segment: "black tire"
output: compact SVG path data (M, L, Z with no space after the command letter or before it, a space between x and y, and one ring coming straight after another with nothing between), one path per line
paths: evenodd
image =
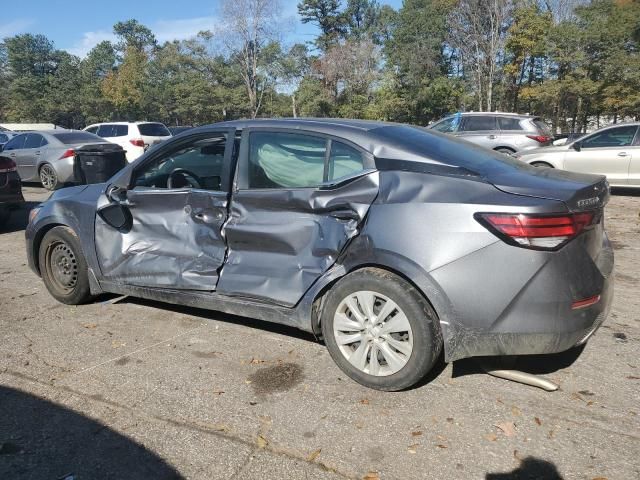
M73 230L67 227L59 226L52 229L46 233L41 243L39 251L39 266L41 275L47 289L54 298L62 303L73 305L85 303L92 299L88 277L88 268L78 238Z
M341 370L356 382L374 389L386 391L396 391L408 388L421 381L436 363L442 348L442 337L437 315L429 303L414 286L395 274L378 268L363 268L347 275L335 284L327 294L321 316L321 324L324 340L331 356ZM335 314L342 303L348 296L361 291L368 291L383 295L394 302L404 313L409 322L413 343L411 354L403 367L394 373L383 376L372 375L355 367L342 352L336 340L333 327ZM371 359L369 351L367 359Z
M538 161L540 162L533 162L529 165L536 167L545 168L554 168L551 164L544 162Z
M516 152L515 151L509 148L505 147L500 147L495 149L497 152L509 155L511 155Z
M59 183L56 171L50 164L45 163L40 167L39 172L39 178L41 183L45 189L52 191L59 187Z

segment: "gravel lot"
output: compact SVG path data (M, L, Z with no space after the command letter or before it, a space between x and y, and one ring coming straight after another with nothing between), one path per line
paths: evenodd
M56 303L26 264L23 233L28 208L48 196L41 188L25 187L27 208L15 214L0 236L0 478L58 479L269 478L451 478L640 479L640 294L640 193L616 192L607 209L608 230L616 249L616 293L612 314L583 351L548 357L531 357L520 360L520 369L543 373L561 386L559 391L551 393L484 375L472 359L440 366L426 385L403 393L383 393L367 389L347 379L334 364L322 344L302 332L245 318L127 298L107 297L87 306L71 307Z

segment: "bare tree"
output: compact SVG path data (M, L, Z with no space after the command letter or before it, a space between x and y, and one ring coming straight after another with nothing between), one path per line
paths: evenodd
M458 52L464 67L472 75L478 100L479 109L490 111L493 107L493 89L499 69L498 64L503 53L506 32L513 8L513 0L461 0L456 9L452 12L450 20L451 32L450 43Z
M278 39L280 22L280 7L279 0L224 0L222 9L224 29L222 41L228 50L231 58L237 61L248 95L250 112L252 119L256 117L260 109L266 81L260 74L260 70L264 67L263 51L266 46Z

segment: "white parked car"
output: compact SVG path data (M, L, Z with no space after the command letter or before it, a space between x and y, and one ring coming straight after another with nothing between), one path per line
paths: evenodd
M111 122L95 124L86 127L84 130L97 135L113 143L120 145L125 149L128 162L132 162L140 156L151 146L162 142L172 136L170 132L164 124L157 122Z
M606 175L611 186L624 187L640 187L640 122L632 122L623 124L611 125L579 138L565 145L546 147L518 153L514 155L522 161L534 166L555 168L585 173Z

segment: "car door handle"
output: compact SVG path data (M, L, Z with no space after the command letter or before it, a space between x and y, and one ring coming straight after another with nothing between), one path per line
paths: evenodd
M628 153L624 152L619 152L617 155L620 157L624 157L628 156Z
M340 220L358 220L361 218L360 217L356 211L350 210L338 210L330 213L330 216Z
M195 214L194 215L194 219L195 218L205 223L213 223L221 220L224 216L222 212L218 211L219 212L206 213L202 212Z
M35 154L37 156L38 156L42 153L40 151L36 151Z
M489 135L488 138L491 139L495 139L498 137L495 135Z

